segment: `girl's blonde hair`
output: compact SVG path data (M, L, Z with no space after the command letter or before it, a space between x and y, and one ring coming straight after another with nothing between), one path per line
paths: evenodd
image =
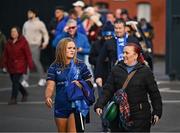
M66 54L67 44L70 42L76 43L72 40L74 39L69 38L65 38L61 40L60 40L56 48L56 52L54 64L55 63L61 64L64 69L66 65L66 59L67 61ZM73 58L74 62L77 62L77 48L75 54Z

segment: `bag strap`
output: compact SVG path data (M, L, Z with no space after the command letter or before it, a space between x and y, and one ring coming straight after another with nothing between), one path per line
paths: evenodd
M135 70L129 74L126 80L123 85L122 89L125 89L127 86L131 78L133 77L137 70Z

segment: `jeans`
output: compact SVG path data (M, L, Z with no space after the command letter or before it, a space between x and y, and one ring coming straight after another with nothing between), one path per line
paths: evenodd
M18 91L20 91L23 96L27 95L27 92L23 86L22 86L20 82L22 78L22 74L10 74L10 78L12 82L12 90L11 99L16 99L18 95Z

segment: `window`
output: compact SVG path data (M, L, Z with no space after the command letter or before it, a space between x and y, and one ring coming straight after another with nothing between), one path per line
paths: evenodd
M137 16L138 22L141 18L145 18L149 23L151 20L151 5L148 3L140 3L139 5L138 3L137 10Z

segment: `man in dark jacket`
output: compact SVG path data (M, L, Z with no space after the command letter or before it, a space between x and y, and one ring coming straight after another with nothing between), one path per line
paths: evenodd
M111 22L107 21L109 22L106 22L104 26L102 27L101 38L95 41L92 45L89 56L89 60L90 64L94 66L94 79L96 79L97 78L96 73L97 63L97 59L101 50L103 47L105 42L110 39L114 36L114 27L111 23ZM103 63L101 69L102 73L103 73L102 77L103 81L106 81L108 75L108 71L109 67L108 59L106 59ZM107 132L108 130L109 123L106 121L108 120L102 119L102 124L103 132ZM98 92L98 96L99 98L102 94L102 87L98 86L97 85Z
M112 38L114 35L114 27L110 22L106 22L104 26L102 28L101 34L101 38L96 40L92 45L89 56L89 60L90 64L94 66L94 78L96 79L97 77L95 72L96 70L97 64L97 60L100 52L103 47L105 42L108 40L112 39ZM102 68L101 68L103 72L103 76L102 77L103 81L105 81L107 77L108 71L108 59L106 59L103 63Z
M101 85L105 83L104 82L102 79L103 75L102 67L103 69L103 63L107 57L109 60L110 68L108 73L110 72L111 68L111 67L115 65L116 61L121 61L123 56L123 49L125 45L129 42L133 42L137 44L139 44L138 39L132 36L128 36L128 35L125 31L125 25L126 27L125 21L121 19L117 19L114 23L114 28L115 34L113 38L105 42L105 43L101 51L100 52L99 56L97 60L97 66L96 73L97 79L96 77L96 82L99 86L103 86Z

